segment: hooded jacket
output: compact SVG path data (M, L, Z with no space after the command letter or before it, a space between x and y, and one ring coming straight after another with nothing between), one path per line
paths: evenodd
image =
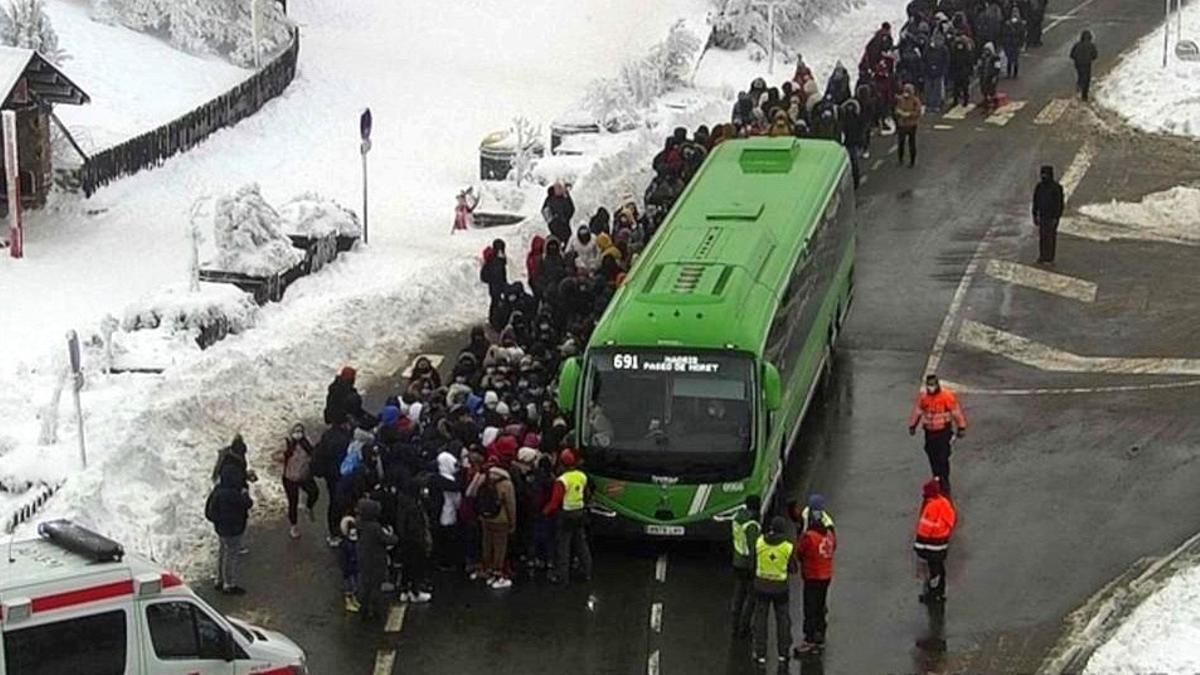
M234 471L233 478L238 489L244 489L248 486L247 448L243 440L238 436L230 445L220 451L216 462L212 471L211 478L216 483L223 475L227 467Z
M540 274L542 257L544 252L545 238L540 235L535 235L531 240L530 245L530 249L526 257L525 265L526 263L527 280L531 289L537 290L541 288L538 283L538 279Z
M591 235L589 230L589 235L587 243L582 241L578 232L571 242L570 247L570 251L574 253L576 265L579 269L589 272L593 272L598 268L599 264L600 252L596 241L596 237Z
M477 479L481 484L475 488L482 487L482 480L488 480L493 481L501 507L499 513L494 517L481 519L487 522L498 524L508 524L510 533L515 530L517 522L517 508L515 490L510 473L504 468L497 466L493 466L484 474L480 474Z
M382 510L380 503L370 499L360 499L357 505L358 520L357 518L358 538L356 547L361 586L378 588L387 576L387 548L397 545L398 539L395 535L385 531L379 521Z
M912 129L918 126L921 115L921 103L912 85L909 84L904 86L903 92L896 102L896 118L898 127L904 129Z
M456 525L458 521L457 515L462 502L462 488L458 478L458 460L449 452L443 451L436 457L437 472L430 482L432 501L431 506L438 525L445 527Z
M1032 215L1037 223L1052 221L1057 221L1062 215L1064 208L1064 194L1062 186L1056 182L1052 174L1048 176L1043 175L1042 179L1037 185L1034 192L1032 203Z
M238 484L238 472L234 466L225 466L221 471L218 483L210 493L206 501L205 510L206 519L213 523L217 536L226 537L239 536L245 532L249 510L252 506L253 502L242 486Z

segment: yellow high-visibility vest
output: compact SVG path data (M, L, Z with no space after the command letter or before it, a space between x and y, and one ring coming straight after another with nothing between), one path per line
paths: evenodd
M732 521L732 533L733 547L735 551L739 556L746 557L750 555L748 536L748 532L749 526L756 524L752 518L748 518L744 521L740 521L736 519Z
M565 489L562 504L562 511L574 511L581 510L584 506L585 500L584 496L587 483L587 476L581 471L573 469L562 474L558 480L563 483Z
M793 551L793 544L786 540L778 544L768 544L764 536L760 536L756 543L756 576L761 579L772 581L787 581L788 567Z

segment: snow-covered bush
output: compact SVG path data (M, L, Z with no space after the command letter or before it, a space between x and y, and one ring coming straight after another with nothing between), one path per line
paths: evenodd
M54 63L60 63L68 58L66 52L60 48L57 35L45 11L44 0L11 0L6 7L0 6L0 43L10 46L35 50Z
M200 284L201 291L191 292L185 286L169 287L148 295L129 305L124 312L121 327L126 332L145 329L165 328L174 332L198 330L224 322L229 333L240 333L250 328L257 322L260 311L252 296L234 286L226 284Z
M585 96L585 105L599 123L613 131L633 128L641 121L641 112L655 99L668 91L686 85L692 60L703 45L701 41L685 27L682 20L672 26L666 39L655 47L643 58L623 64L616 78L601 79L593 82Z
M244 67L255 66L254 37L251 3L257 3L259 22L258 46L264 62L288 45L290 38L291 24L275 0L91 0L91 15L94 20L117 24L164 37L177 47L191 52L219 54Z
M756 0L711 0L714 11L710 18L713 29L713 46L724 49L740 49L753 42L768 51L770 44L767 6ZM812 27L819 19L836 15L863 4L863 0L781 0L774 10L774 17L777 53L783 53L785 60L794 57L794 51L790 46L793 40Z
M302 252L295 248L282 229L282 221L278 213L265 201L257 184L250 184L239 189L236 193L218 199L213 210L213 240L217 255L204 266L214 266L220 270L258 276L268 276L285 270L298 264L303 258Z
M339 236L360 237L362 233L361 223L356 213L334 200L326 198L314 192L309 192L297 196L280 206L278 212L282 222L282 228L285 233L320 237L332 232Z

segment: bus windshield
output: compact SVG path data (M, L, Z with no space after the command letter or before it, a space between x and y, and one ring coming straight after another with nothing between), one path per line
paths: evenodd
M729 480L745 477L753 467L754 361L749 354L735 352L647 349L594 350L588 361L584 415L581 435L589 469L602 475L635 480L659 476L708 481Z

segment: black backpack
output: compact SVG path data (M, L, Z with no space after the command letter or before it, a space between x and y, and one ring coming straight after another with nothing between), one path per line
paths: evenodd
M476 494L474 507L477 515L483 518L495 518L501 513L501 505L498 491L493 481L485 479Z

